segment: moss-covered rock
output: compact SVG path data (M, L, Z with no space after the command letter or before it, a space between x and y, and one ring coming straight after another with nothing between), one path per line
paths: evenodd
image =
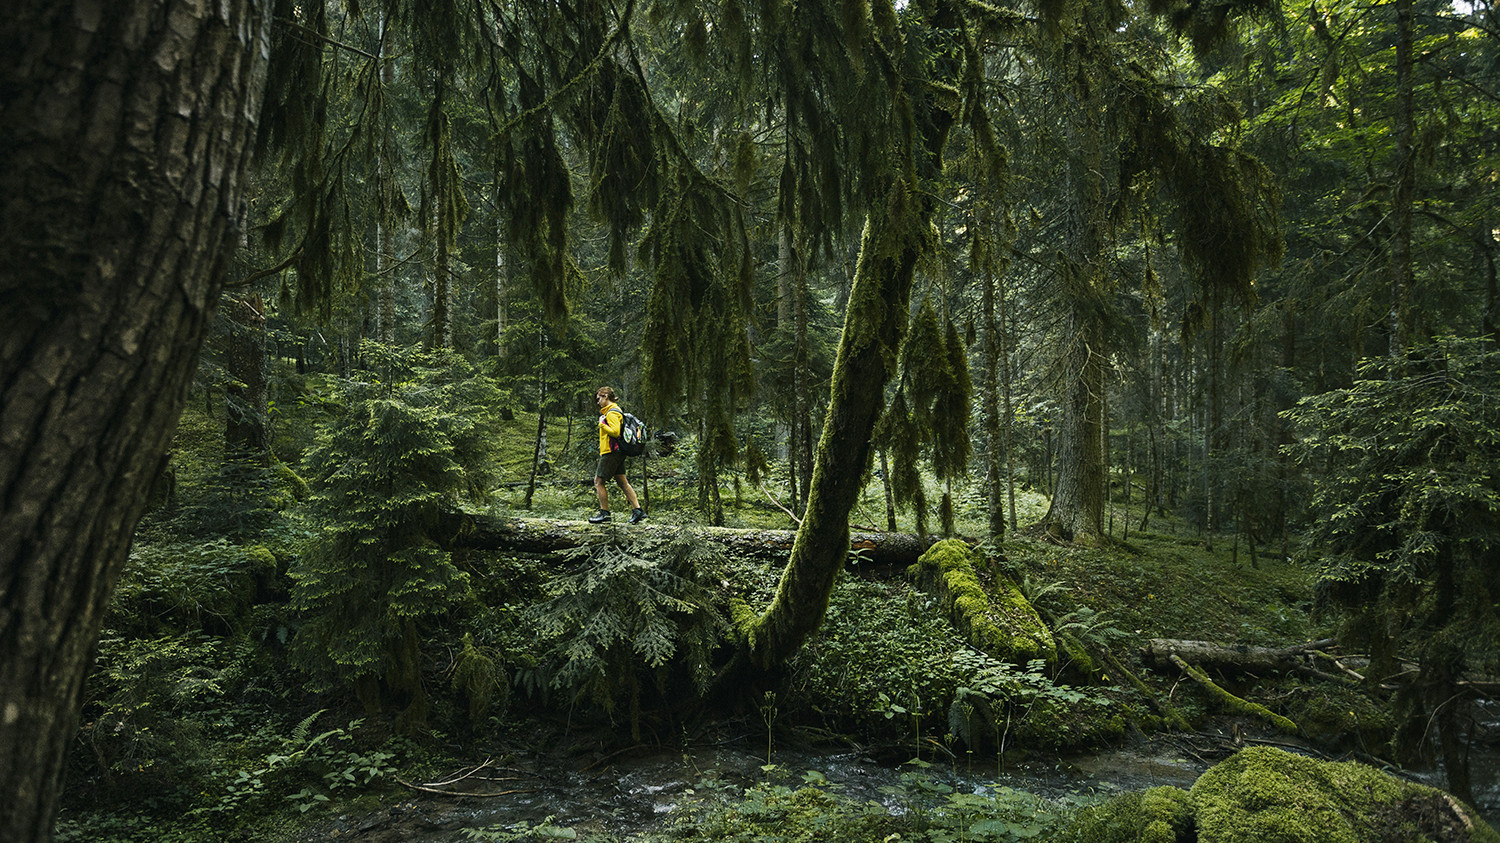
M1241 751L1205 772L1191 789L1199 840L1203 843L1365 843L1369 841L1477 841L1500 843L1500 836L1462 804L1438 790L1392 777L1366 765L1350 762L1325 762L1265 746Z
M974 647L998 659L1019 664L1038 658L1054 663L1057 657L1057 645L1050 630L1013 582L1002 575L996 575L992 593L986 592L974 568L972 551L965 542L950 539L934 544L907 570L921 588L941 601L954 625Z
M1143 791L1124 794L1101 804L1080 810L1054 839L1061 843L1170 843L1192 839L1193 817L1193 803L1189 793L1176 787L1157 787Z
M1500 843L1500 836L1470 809L1440 790L1398 779L1359 763L1322 761L1267 747L1248 748L1204 772L1189 792L1165 786L1122 795L1101 804L1079 810L1054 839L1063 843L1326 843Z

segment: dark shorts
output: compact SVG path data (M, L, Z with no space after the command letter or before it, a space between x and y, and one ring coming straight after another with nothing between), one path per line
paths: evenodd
M597 463L595 476L600 478L609 479L625 473L625 456L620 450L600 455Z

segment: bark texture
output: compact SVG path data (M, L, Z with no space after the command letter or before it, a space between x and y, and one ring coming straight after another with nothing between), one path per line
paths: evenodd
M63 765L106 603L127 557L130 538L176 422L242 216L242 190L269 45L269 9L254 0L225 0L212 4L135 0L18 0L8 4L0 41L0 317L0 497L0 831L0 841L49 840L60 793Z

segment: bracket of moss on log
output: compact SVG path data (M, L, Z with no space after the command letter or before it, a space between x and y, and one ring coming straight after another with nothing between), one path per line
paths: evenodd
M1020 663L1039 658L1051 663L1057 659L1057 645L1051 631L1012 581L1002 575L996 575L994 598L984 590L974 568L972 549L962 541L949 539L933 544L908 570L920 589L940 600L953 624L975 648L1004 662Z
M1300 733L1300 728L1291 720L1275 713L1263 706L1234 695L1215 683L1204 673L1186 662L1179 656L1172 654L1169 660L1184 673L1201 685L1218 704L1230 712L1258 717L1270 723L1279 730L1287 734L1295 735Z

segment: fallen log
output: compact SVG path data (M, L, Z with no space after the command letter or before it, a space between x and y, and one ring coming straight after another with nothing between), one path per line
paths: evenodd
M1303 660L1335 644L1333 638L1280 648L1272 648L1243 645L1224 645L1206 641L1155 638L1149 640L1143 654L1147 662L1160 668L1172 663L1175 656L1190 664L1222 671L1244 672L1293 670L1304 673L1313 669Z
M1201 670L1190 665L1178 655L1174 654L1169 657L1170 662L1205 689L1209 696L1223 709L1233 714L1258 717L1266 721L1282 732L1293 735L1300 734L1300 729L1296 723L1262 705L1249 701L1230 692L1214 682Z
M598 540L608 530L620 530L628 534L662 537L688 529L702 540L714 542L733 554L764 558L786 558L796 538L796 531L696 526L688 527L651 523L594 525L583 521L519 518L449 512L439 533L447 538L439 542L449 548L464 548L523 553L546 553L576 548ZM939 537L901 533L860 531L851 533L851 552L861 561L881 565L906 565L915 562Z

